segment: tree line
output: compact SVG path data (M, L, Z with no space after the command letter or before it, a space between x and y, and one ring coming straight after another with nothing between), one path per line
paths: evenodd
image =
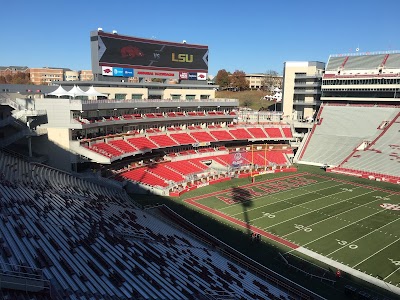
M31 83L30 78L30 73L20 72L18 72L14 74L8 74L5 76L0 76L0 84L29 84Z
M215 84L219 85L222 90L225 90L229 89L238 91L247 90L249 89L249 82L246 78L246 72L239 70L237 70L231 73L224 69L220 69L214 79ZM279 75L277 71L269 70L264 75L261 82L261 90L269 91L273 88L276 83L276 77Z

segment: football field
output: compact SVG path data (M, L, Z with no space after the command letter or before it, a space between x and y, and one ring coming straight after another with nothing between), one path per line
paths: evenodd
M397 186L391 190L368 185L368 181L363 184L322 175L303 172L272 179L259 181L186 199L185 201L208 214L230 224L261 235L263 239L273 240L283 246L286 253L302 253L345 271L351 272L357 276L365 275L373 281L384 281L385 285L390 284L396 291L400 286L400 190Z

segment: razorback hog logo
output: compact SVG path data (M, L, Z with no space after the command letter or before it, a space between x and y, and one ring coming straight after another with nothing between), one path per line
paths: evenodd
M199 77L200 78L205 78L205 75L204 74L200 74Z
M384 203L379 206L385 209L391 210L400 211L400 205L392 204L388 203Z
M108 74L109 73L113 72L110 70L112 69L104 69L103 72Z
M120 50L122 58L127 58L142 57L144 56L143 52L138 48L130 45L124 47Z

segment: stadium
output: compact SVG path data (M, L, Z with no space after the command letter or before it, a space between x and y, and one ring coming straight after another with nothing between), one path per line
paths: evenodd
M90 34L93 81L79 82L67 81L52 85L0 85L1 206L0 231L1 255L1 298L6 299L325 299L394 299L400 295L399 238L400 183L400 52L332 54L326 63L284 63L283 112L254 112L241 110L238 100L215 98L216 85L207 84L208 46L146 39L105 32L100 29ZM323 70L317 74L298 69L306 66Z

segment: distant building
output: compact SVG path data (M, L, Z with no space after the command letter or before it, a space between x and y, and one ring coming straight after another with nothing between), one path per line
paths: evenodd
M320 103L322 79L325 67L325 63L316 61L290 61L284 63L283 86L283 114L295 120L299 120L313 117L313 115Z
M65 81L78 81L79 79L79 72L75 71L65 71L64 75Z
M92 70L82 70L80 71L79 80L82 81L92 81L93 79L93 75Z
M257 90L258 89L268 89L282 86L282 82L283 78L282 76L272 76L268 74L260 73L250 73L245 75L246 80L249 82L249 88L253 90L253 89Z
M32 83L38 85L43 84L48 85L56 81L63 81L64 79L64 72L67 71L72 71L69 69L43 67L45 68L31 68L30 71L30 79Z
M27 73L29 73L29 69L30 70L27 66L0 66L0 76L14 75L20 72Z

